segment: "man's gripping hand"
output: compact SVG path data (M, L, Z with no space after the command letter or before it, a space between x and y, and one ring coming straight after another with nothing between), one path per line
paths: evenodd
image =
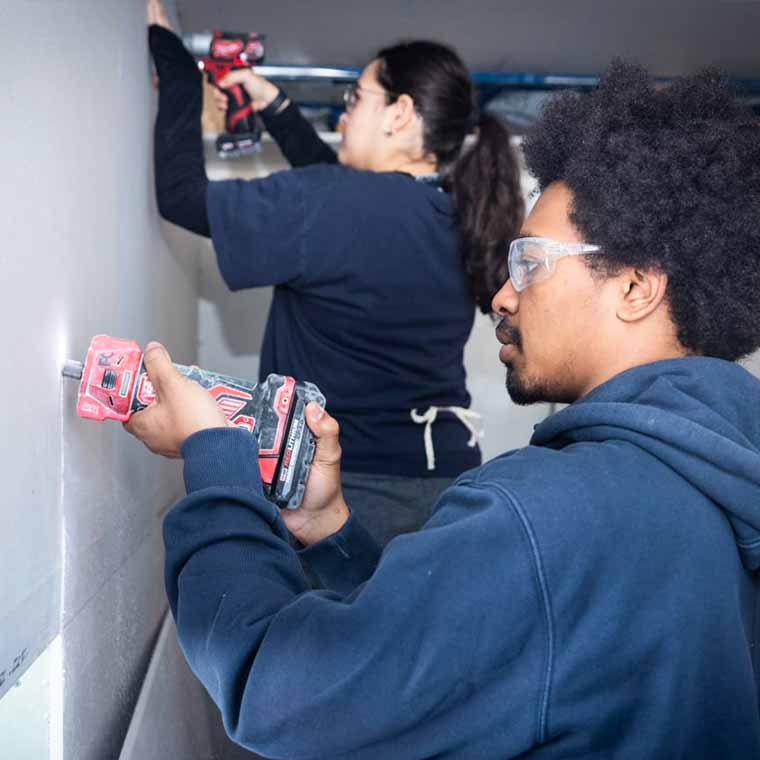
M203 387L180 374L172 364L169 354L160 343L152 342L146 346L143 359L146 371L155 391L156 398L147 408L134 414L124 425L125 429L141 441L152 452L171 458L180 458L182 444L193 433L209 428L226 427L230 424L215 400ZM343 497L340 476L341 449L338 441L339 429L338 422L313 401L306 408L306 421L316 440L316 448L302 504L297 510L282 510L283 519L288 529L305 545L311 545L338 531L349 517L349 511Z
M134 414L124 425L125 429L144 443L146 447L154 453L173 458L179 458L182 444L190 435L203 429L228 426L227 419L215 400L203 387L180 374L172 364L169 354L160 343L152 342L146 346L143 359L148 376L155 390L156 398L147 408Z
M302 544L309 546L340 530L349 517L349 511L342 494L340 470L341 449L339 443L339 427L337 422L315 402L311 402L306 409L306 421L316 440L316 448L303 500L301 506L295 510L286 509L282 511L282 517L288 529Z

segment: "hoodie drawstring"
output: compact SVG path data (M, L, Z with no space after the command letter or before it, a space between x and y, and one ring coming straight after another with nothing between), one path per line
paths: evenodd
M471 434L467 445L472 448L485 433L480 429L476 428L471 420L480 420L482 415L469 409L453 406L440 407L431 405L422 415L415 408L410 411L411 420L417 424L425 424L424 436L425 450L427 461L427 467L429 471L435 469L435 455L432 437L432 425L436 420L439 412L449 412L455 415Z

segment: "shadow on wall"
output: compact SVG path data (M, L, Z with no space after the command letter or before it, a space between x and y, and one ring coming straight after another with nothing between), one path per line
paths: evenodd
M211 241L203 240L201 244L199 296L199 324L203 325L199 338L201 352L206 355L212 348L207 330L213 330L213 341L220 341L226 351L234 357L258 357L263 340L266 322L272 297L272 288L266 287L245 290L234 293L230 292L219 273ZM213 368L219 371L224 371L214 363Z
M201 243L198 315L198 360L202 366L235 376L254 379L258 376L259 356L273 291L268 287L250 289L231 294L219 273L215 255L210 241L204 239ZM205 141L207 174L211 180L238 178L247 179L265 176L273 171L288 168L275 144L267 140L262 143L262 150L250 156L226 161L218 158L211 140Z

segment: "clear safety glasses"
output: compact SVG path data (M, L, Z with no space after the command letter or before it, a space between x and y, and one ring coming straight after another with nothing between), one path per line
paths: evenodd
M539 237L526 237L513 240L510 245L508 256L508 265L509 277L515 290L519 292L531 285L549 278L555 270L557 260L565 256L594 254L603 252L599 246L586 244L561 242Z

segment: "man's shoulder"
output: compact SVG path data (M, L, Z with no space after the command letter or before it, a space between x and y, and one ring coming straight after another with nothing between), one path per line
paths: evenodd
M567 469L574 470L580 462L578 456L583 460L592 459L600 444L595 443L590 446L581 446L573 445L557 449L543 446L530 445L507 451L462 474L458 480L481 484L492 481L499 482L505 479L521 481L525 479L538 477L544 481L550 472L556 476L561 474Z
M456 482L460 485L487 489L501 494L502 499L512 501L523 507L538 509L544 504L554 505L578 498L581 493L584 499L604 498L601 492L606 491L609 484L610 467L624 467L625 454L617 446L594 442L572 443L562 448L554 448L532 445L506 452L461 475Z

